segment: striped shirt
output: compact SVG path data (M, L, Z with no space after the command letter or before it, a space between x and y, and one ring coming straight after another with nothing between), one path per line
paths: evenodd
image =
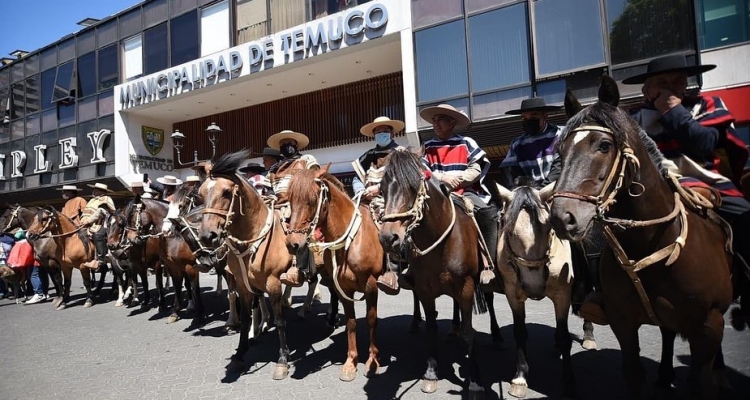
M515 139L511 142L509 151L505 158L500 164L500 168L513 167L517 167L521 169L526 177L532 178L536 184L540 184L546 179L550 172L553 161L558 156L556 152L556 146L560 135L562 131L561 127L548 123L545 131L533 136L525 133Z
M473 164L479 164L481 171L479 179L470 187L463 189L455 190L460 194L466 191L475 193L486 203L490 200L489 191L484 187L483 182L490 165L485 153L472 138L453 134L453 136L446 140L442 140L435 138L428 141L424 144L424 152L423 163L433 172L438 172L453 175L460 175Z

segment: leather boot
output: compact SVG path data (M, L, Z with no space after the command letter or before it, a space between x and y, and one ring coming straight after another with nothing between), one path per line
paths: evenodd
M390 268L386 272L379 276L376 283L380 290L389 295L396 295L400 292L398 270L399 272L399 266L397 262L390 262Z
M280 281L284 284L293 287L301 287L309 274L309 264L311 261L310 249L306 245L297 250L296 259L296 266L293 266L280 276Z

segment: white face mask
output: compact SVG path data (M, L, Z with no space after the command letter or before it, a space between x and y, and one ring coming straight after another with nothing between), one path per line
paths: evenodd
M387 132L381 132L374 135L376 143L378 146L383 147L387 146L391 141L391 134Z
M66 193L65 193L63 194L62 195L63 199L68 200L71 198L70 194Z

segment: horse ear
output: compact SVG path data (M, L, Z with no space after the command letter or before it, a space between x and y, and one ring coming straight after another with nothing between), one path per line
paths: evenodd
M424 144L421 144L418 149L414 150L415 149L410 148L410 151L420 157L420 158L423 157L425 151Z
M603 75L600 86L598 92L598 98L600 102L616 107L618 106L620 98L620 94L617 85L616 81L608 75Z
M316 176L319 177L326 173L328 173L332 164L331 162L330 162L326 164L317 171Z
M583 108L579 101L570 88L567 88L565 97L564 102L565 109L567 118L571 118L580 112Z
M513 192L509 190L503 186L498 183L496 183L497 192L504 203L509 203L512 201L513 197Z
M550 198L554 192L555 182L551 182L539 191L539 195L542 202L546 203Z

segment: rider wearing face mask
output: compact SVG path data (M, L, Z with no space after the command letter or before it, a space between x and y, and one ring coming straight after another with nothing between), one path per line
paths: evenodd
M560 173L559 158L555 150L559 136L562 131L561 127L547 122L548 112L561 109L559 107L546 105L544 98L531 98L522 101L520 109L509 111L505 114L522 116L523 134L512 141L507 155L500 165L502 185L509 189L515 187L515 180L519 177L529 177L536 185L543 186L556 180Z
M80 190L82 190L72 185L65 185L57 189L58 191L62 191L62 196L66 201L66 202L62 210L62 214L70 218L77 224L80 224L81 216L87 204L86 200L77 195Z

